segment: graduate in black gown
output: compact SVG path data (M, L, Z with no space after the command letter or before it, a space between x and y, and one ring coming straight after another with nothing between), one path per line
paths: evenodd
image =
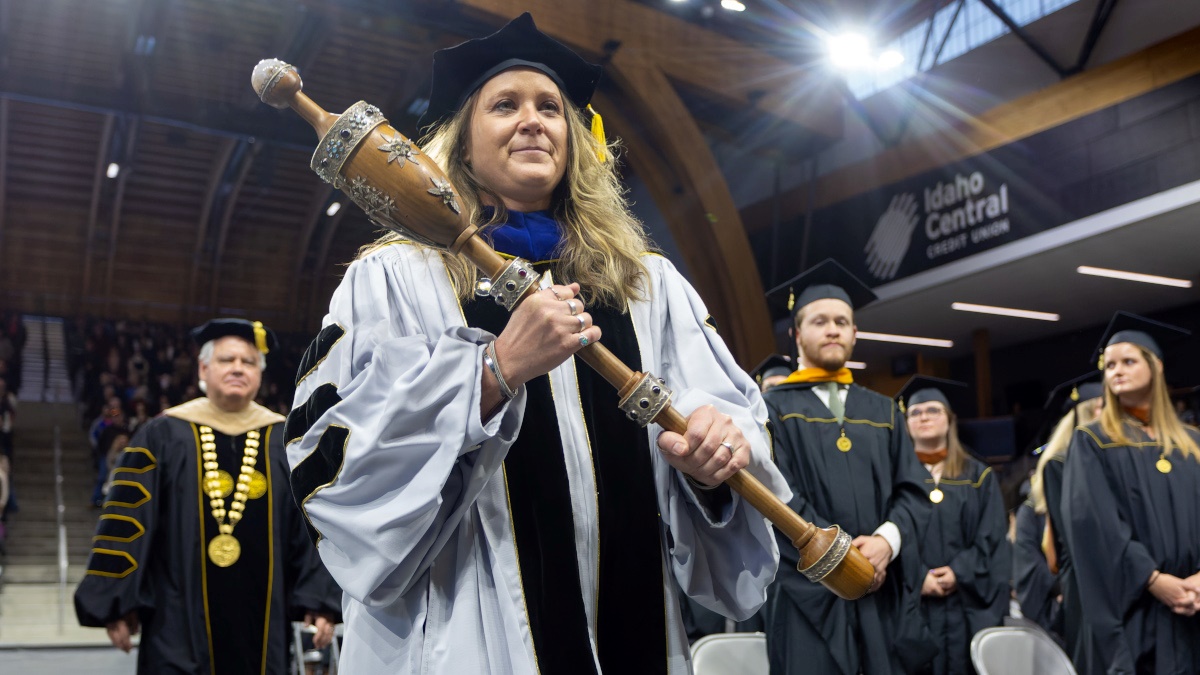
M1013 543L1013 586L1022 615L1050 634L1059 644L1063 644L1063 614L1059 574L1052 572L1042 549L1042 542L1047 516L1036 512L1033 502L1026 496L1015 512L1015 529Z
M1083 628L1083 618L1071 555L1063 536L1062 493L1064 467L1075 429L1097 419L1103 404L1103 387L1099 373L1092 372L1055 386L1045 407L1054 413L1067 412L1054 427L1045 445L1038 449L1038 464L1030 483L1030 513L1024 516L1037 522L1036 547L1018 544L1016 588L1023 612L1048 630L1057 628L1067 652L1077 665L1091 661L1094 646L1090 637ZM1042 568L1056 577L1052 586L1038 576ZM1024 524L1018 511L1018 530L1021 535L1030 524Z
M855 342L853 311L875 299L874 294L837 263L829 259L769 294L773 298L792 296L793 330L799 352L799 370L764 394L773 427L775 461L795 494L789 506L819 527L837 524L854 537L853 542L876 568L871 593L856 601L845 601L797 572L798 552L778 531L782 561L776 581L769 590L766 623L771 672L775 675L790 673L910 673L933 657L934 647L920 617L919 592L924 574L918 553L931 506L924 472L916 457L893 399L854 384L846 365Z
M321 564L291 492L284 443L283 417L254 403L266 354L275 344L274 335L260 324L237 319L213 320L193 332L200 349L200 379L208 395L176 407L140 427L119 458L95 536L86 574L75 594L76 615L83 626L106 627L114 645L128 652L132 635L142 632L138 653L139 674L237 675L250 673L280 675L288 672L289 621L302 619L317 626L316 646L328 645L340 609L341 593Z
M1179 422L1168 396L1160 341L1182 330L1118 311L1102 340L1100 363L1104 372L1105 406L1099 420L1077 429L1067 458L1062 502L1065 536L1072 558L1086 629L1092 634L1103 668L1088 663L1087 673L1173 675L1200 671L1200 541L1200 432Z
M998 482L991 468L970 456L959 441L954 407L960 408L966 388L962 383L916 375L902 389L898 397L917 456L926 470L932 513L928 528L919 543L920 558L926 571L921 590L921 613L940 651L923 672L942 675L973 672L969 651L971 638L982 629L1000 625L1008 612L1011 560L1007 538L1007 518ZM959 405L951 406L952 397Z

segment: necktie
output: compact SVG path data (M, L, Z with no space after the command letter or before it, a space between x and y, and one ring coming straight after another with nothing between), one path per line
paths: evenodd
M840 396L839 387L836 382L826 382L826 386L829 393L829 401L828 406L840 425L843 421L844 415L844 404Z

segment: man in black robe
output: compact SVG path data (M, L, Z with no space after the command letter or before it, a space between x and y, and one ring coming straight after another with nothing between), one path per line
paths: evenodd
M870 594L856 601L844 601L796 571L798 552L787 539L780 537L781 565L776 581L769 591L767 614L767 642L772 673L910 673L933 657L932 641L920 617L919 593L924 575L917 548L929 518L929 496L923 481L926 475L916 457L893 400L852 383L852 376L845 366L855 342L853 311L876 299L869 289L833 260L827 260L769 294L772 298L789 297L800 369L764 395L773 427L775 461L795 494L789 506L819 527L839 524L876 569Z
M75 594L76 615L83 626L106 627L114 646L129 652L132 635L143 629L138 655L138 673L235 674L283 675L288 672L289 621L302 618L317 626L316 646L329 644L342 595L319 560L291 492L284 444L283 417L254 403L267 351L275 344L274 334L259 323L227 318L211 321L192 333L201 348L199 374L206 396L173 408L139 428L118 461L97 528L86 574Z

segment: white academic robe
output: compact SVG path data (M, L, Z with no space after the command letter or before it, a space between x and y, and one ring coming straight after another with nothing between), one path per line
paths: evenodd
M482 351L493 335L464 325L463 312L438 254L402 242L382 248L351 264L322 323L345 331L297 386L295 406L303 406L319 386L334 385L339 400L288 443L288 459L293 469L311 454L328 428L345 427L344 454L333 478L310 493L295 495L320 538L318 548L325 565L343 589L346 632L340 668L348 673L537 674L537 669L516 556L502 461L521 429L525 389L484 423L480 418ZM772 462L766 428L767 412L754 381L740 370L716 331L704 324L708 315L698 295L665 257L646 254L650 299L630 305L644 368L674 388L673 404L685 415L707 403L730 415L752 446L751 472L786 503L791 492ZM672 573L681 589L704 606L735 619L746 619L762 605L778 566L778 550L769 522L736 494L720 515L705 512L684 480L657 452L658 425L649 425L653 469L662 529L664 579ZM571 359L550 373L569 481L582 593L594 655L598 534L594 477L573 364ZM665 583L669 673L690 673L690 657L675 584Z

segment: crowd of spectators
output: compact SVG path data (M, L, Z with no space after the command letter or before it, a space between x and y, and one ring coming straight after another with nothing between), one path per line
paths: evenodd
M188 326L127 320L87 318L78 320L68 328L72 357L70 367L82 410L82 423L86 429L97 474L92 500L97 507L102 503L112 463L140 426L166 409L200 396L198 385L198 346L191 341ZM291 405L295 372L301 356L312 336L281 334L280 347L269 354L257 400L259 404L286 415Z
M17 409L17 392L20 385L21 362L20 357L27 336L18 314L0 311L0 555L4 555L7 530L7 517L18 509L15 495L12 491L10 482L14 450L14 427Z

